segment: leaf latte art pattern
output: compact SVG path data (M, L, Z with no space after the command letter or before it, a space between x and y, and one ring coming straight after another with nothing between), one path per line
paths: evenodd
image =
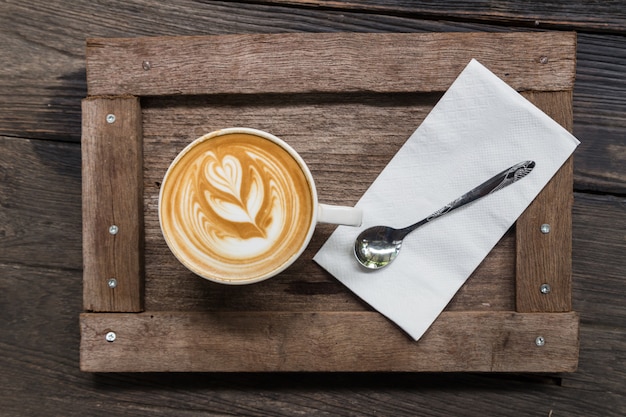
M243 169L239 160L235 156L227 155L220 161L213 152L208 152L207 157L208 161L205 166L205 175L199 174L197 189L205 189L204 194L209 206L205 209L214 211L216 215L232 223L250 224L255 228L249 231L249 238L258 233L260 237L267 238L266 228L257 224L257 217L264 204L264 186L263 181L257 169L252 164L248 168L249 187L244 190L242 186ZM246 237L244 227L234 232L244 238ZM274 195L270 195L268 201L278 197ZM266 223L260 219L262 224ZM201 183L206 180L206 184Z
M294 248L301 248L312 221L313 205L310 186L297 161L284 149L270 140L247 134L230 134L208 139L186 150L169 169L161 190L160 215L163 231L169 246L179 259L184 258L187 267L200 275L227 281L246 280L276 269L289 260Z

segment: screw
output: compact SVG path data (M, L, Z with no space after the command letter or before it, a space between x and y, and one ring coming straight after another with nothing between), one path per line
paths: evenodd
M545 283L540 286L540 292L543 294L549 294L551 291L551 286L548 284Z
M541 347L545 345L545 338L542 336L538 336L535 340L535 342L536 346Z
M117 287L117 280L114 278L110 278L107 283L108 283L109 288L111 288L112 289Z
M542 224L540 228L541 232L544 234L548 234L550 232L551 228L552 227L548 224Z
M120 228L116 225L111 225L109 228L109 233L112 235L116 235L118 233L119 229Z
M111 124L115 122L116 118L117 117L113 114L108 114L106 117L106 119L107 123Z
M116 333L111 331L107 333L105 337L106 341L110 342L114 342L116 339Z
M547 56L541 56L539 60L540 63L543 64L547 64L548 62L549 61Z
M148 61L143 61L142 64L142 68L146 71L150 70L151 68L151 63Z

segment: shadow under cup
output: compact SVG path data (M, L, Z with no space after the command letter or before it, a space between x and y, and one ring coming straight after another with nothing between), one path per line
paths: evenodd
M162 183L159 198L159 218L161 229L168 246L177 259L192 272L211 281L228 284L248 284L269 278L284 270L296 260L308 244L315 228L318 208L317 195L311 173L302 159L288 144L268 133L248 128L231 128L210 133L197 139L180 152L168 169Z

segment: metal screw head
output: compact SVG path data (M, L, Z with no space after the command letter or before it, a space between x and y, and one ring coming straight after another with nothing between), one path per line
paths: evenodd
M109 233L112 235L116 235L119 231L119 227L116 225L111 225L109 228Z
M117 280L114 278L110 278L107 283L109 288L111 288L112 289L117 287Z
M535 340L535 342L536 346L540 347L545 345L546 342L544 337L542 336L538 336Z
M117 117L113 114L108 114L106 117L106 119L107 123L111 124L115 122L116 118Z
M542 224L540 228L540 229L543 234L547 234L551 232L550 231L551 229L550 224Z
M148 61L143 61L142 64L142 68L146 71L150 70L151 68L151 63Z
M545 284L545 283L540 286L540 292L543 294L549 294L551 291L551 287L549 284Z
M547 64L549 60L547 56L541 56L539 60L540 63L543 64Z
M107 333L105 337L106 341L110 342L114 342L116 339L116 333L111 331Z

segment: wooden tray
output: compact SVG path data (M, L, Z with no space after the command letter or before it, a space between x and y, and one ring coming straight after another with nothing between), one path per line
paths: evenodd
M302 155L313 171L322 202L353 205L419 124L472 57L481 62L571 131L576 38L574 33L445 33L437 34L295 34L119 39L92 39L87 41L88 96L83 102L83 183L84 311L81 315L81 370L98 372L179 371L469 371L548 372L575 371L578 359L578 315L571 311L571 245L572 159L567 162L466 283L418 343L365 304L310 259L334 230L332 226L320 226L304 255L282 275L261 283L239 288L210 283L189 273L170 253L160 233L156 209L160 182L170 161L188 142L209 131L230 126L247 126L267 130L286 140ZM550 233L541 233L543 224L550 224Z

